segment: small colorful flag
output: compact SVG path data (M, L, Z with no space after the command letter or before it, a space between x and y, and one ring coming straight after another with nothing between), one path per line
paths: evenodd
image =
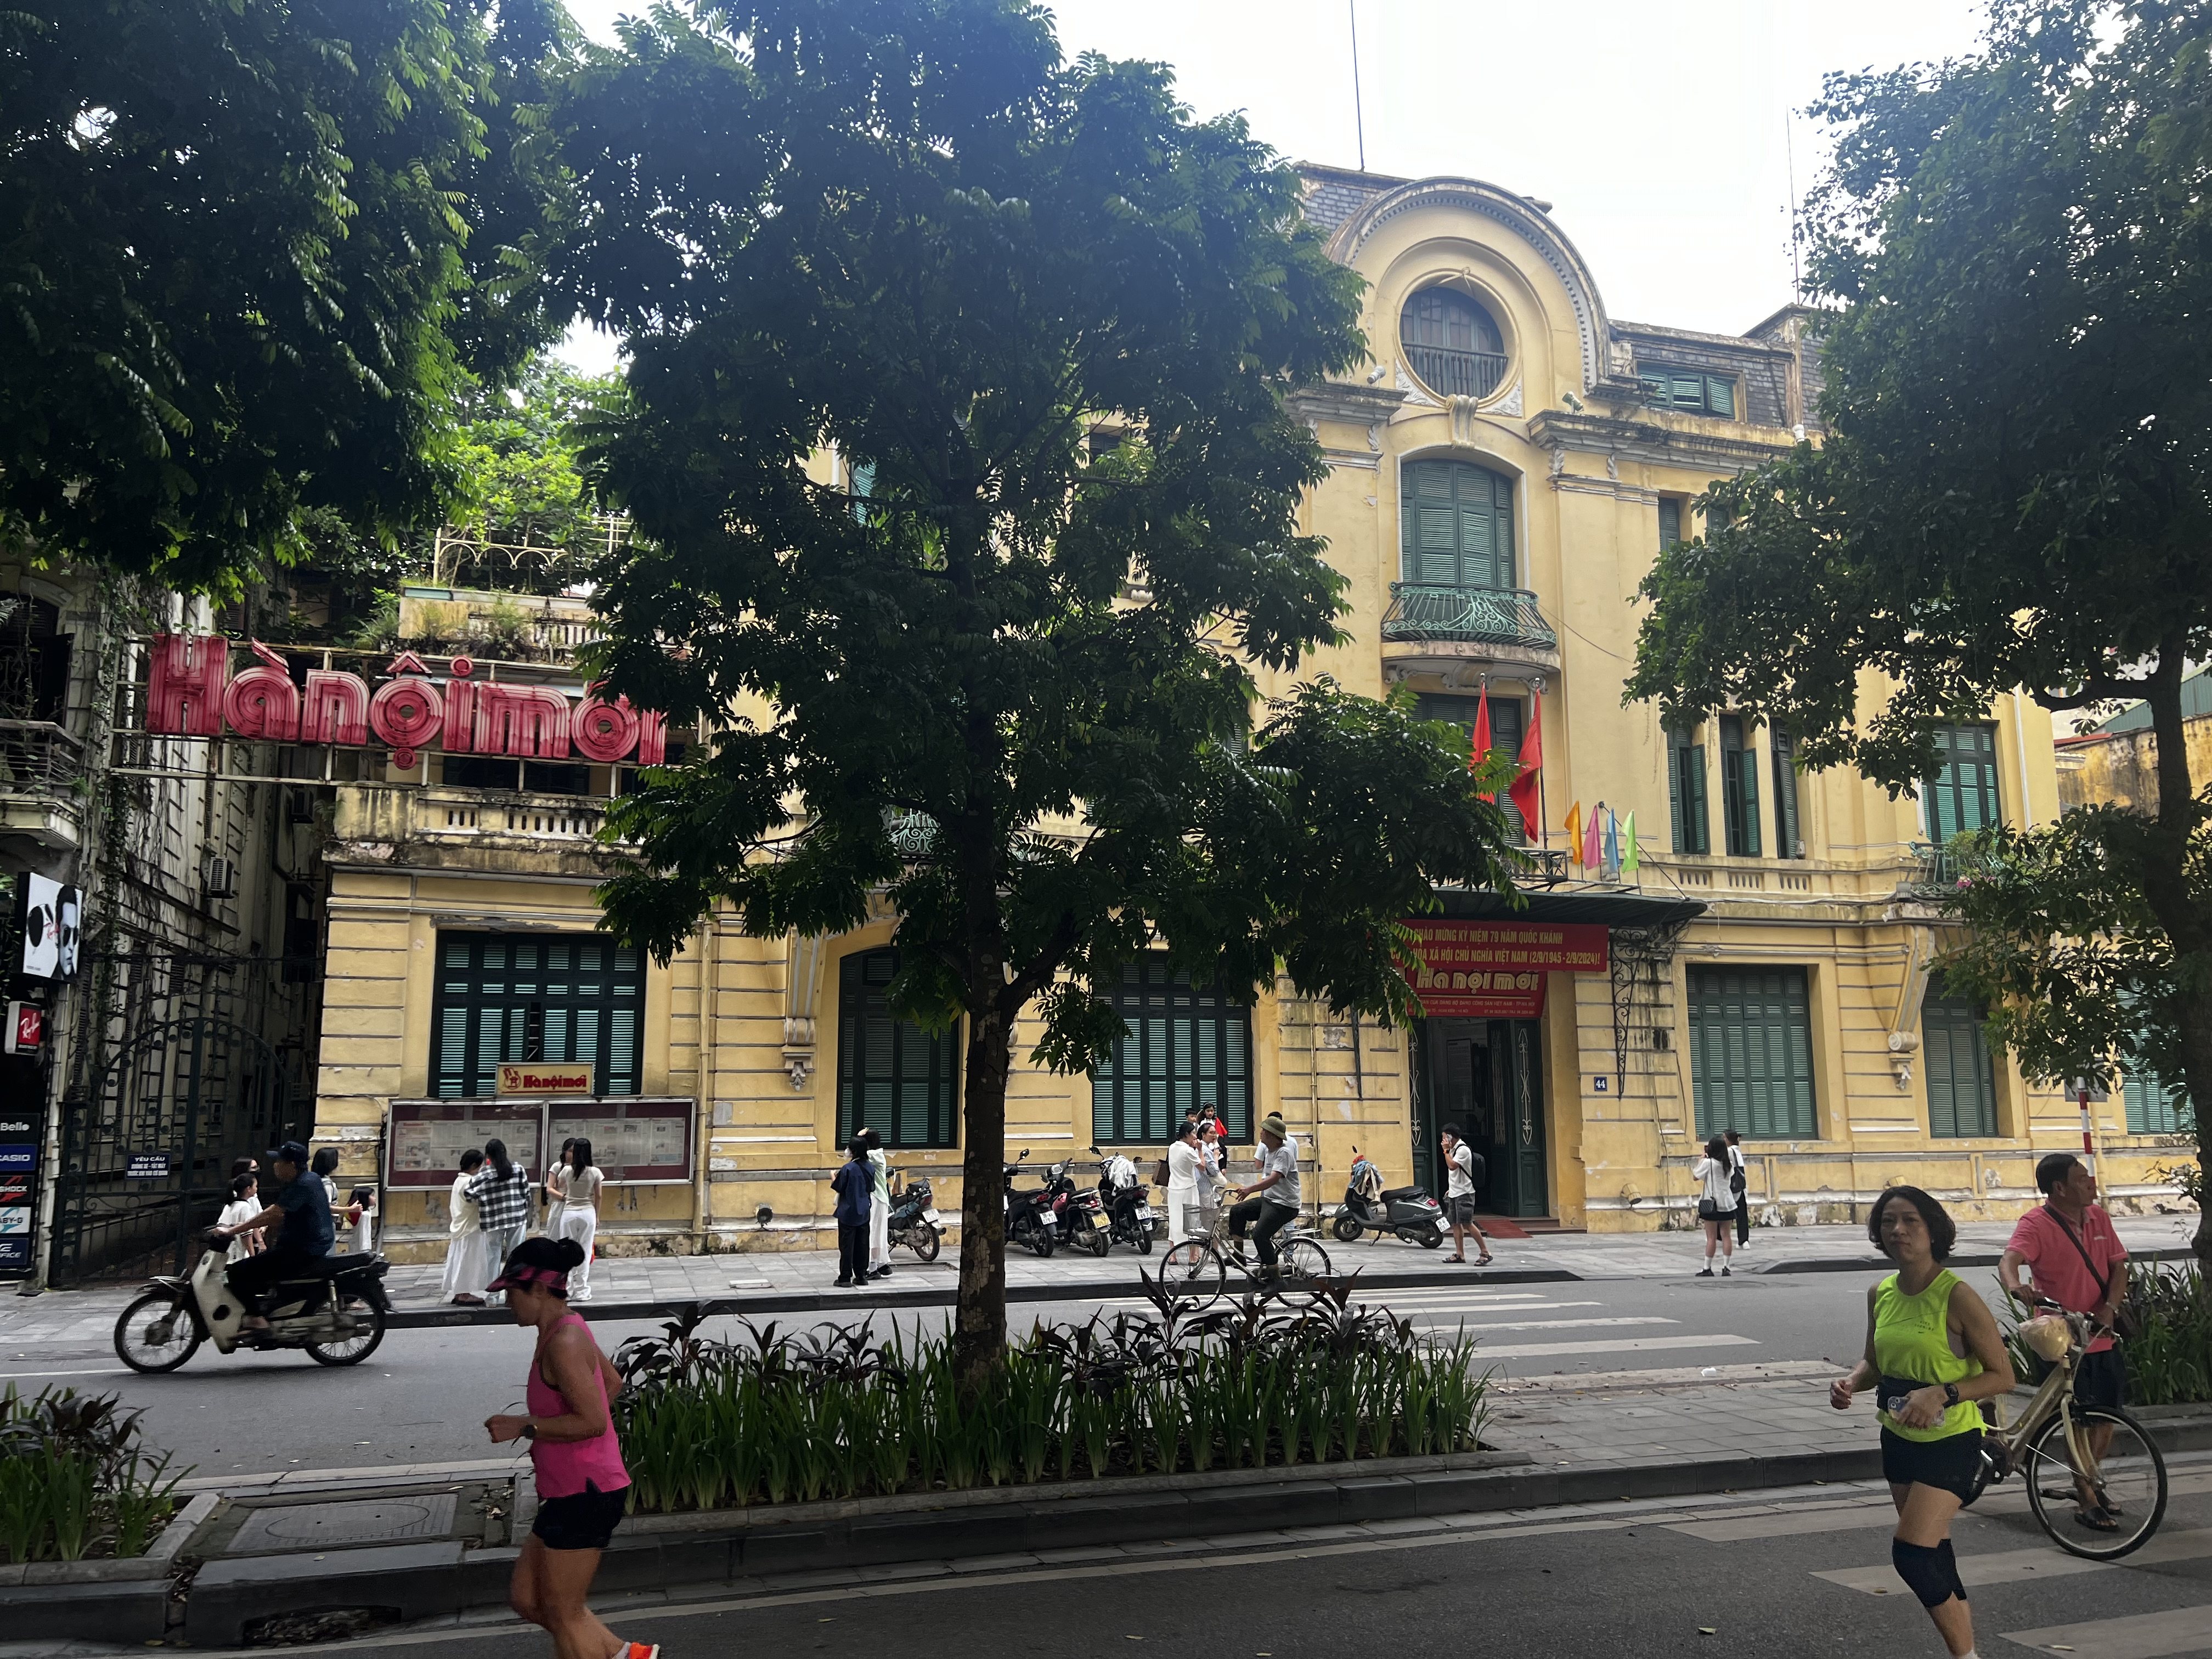
M1581 862L1588 869L1596 871L1602 864L1601 837L1601 822L1607 810L1601 800L1596 805L1589 817L1584 833Z
M1605 851L1605 870L1607 879L1617 878L1620 870L1621 853L1620 836L1620 820L1617 815L1607 810Z
M1640 855L1636 830L1635 813L1632 810L1626 817L1625 826L1625 843L1621 864L1621 871L1624 876L1636 876L1640 867Z
M1524 823L1535 824L1540 821L1540 776L1542 763L1541 731L1541 696L1531 698L1529 726L1521 745L1518 757L1521 769L1508 788L1509 796Z
M1581 803L1577 800L1563 823L1568 843L1571 862L1580 867L1585 863L1583 848L1582 813Z

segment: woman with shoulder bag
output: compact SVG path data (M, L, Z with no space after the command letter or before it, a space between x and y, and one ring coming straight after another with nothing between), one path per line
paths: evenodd
M1714 1277L1713 1259L1717 1245L1725 1257L1720 1276L1731 1276L1736 1200L1732 1183L1733 1167L1725 1138L1717 1133L1705 1145L1704 1155L1696 1160L1692 1173L1701 1184L1697 1212L1705 1236L1705 1265L1696 1276Z

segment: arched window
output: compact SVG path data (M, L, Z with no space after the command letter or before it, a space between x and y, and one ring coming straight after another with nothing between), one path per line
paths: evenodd
M1401 317L1401 337L1413 372L1434 391L1448 396L1486 397L1495 391L1504 375L1506 362L1503 336L1487 313L1474 301L1453 288L1437 286L1421 289L1407 300Z
M1403 580L1417 584L1501 590L1516 588L1512 481L1469 463L1424 459L1407 464L1402 481L1401 532Z

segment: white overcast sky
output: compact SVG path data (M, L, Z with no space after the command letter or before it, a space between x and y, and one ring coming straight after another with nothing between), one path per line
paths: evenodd
M1820 132L1801 115L1826 72L1942 58L1972 46L1984 10L1978 0L1586 0L1572 4L1501 4L1498 0L1356 0L1367 167L1401 176L1468 175L1553 203L1553 217L1581 249L1615 319L1738 333L1791 298L1785 130L1794 135L1796 188L1802 196L1822 161ZM1054 6L1063 51L1162 60L1176 68L1182 96L1202 116L1241 109L1259 137L1289 158L1351 166L1358 161L1348 0L1061 0ZM568 0L572 14L595 39L611 41L616 17L644 9L644 0ZM610 343L578 333L565 353L592 370L614 367Z

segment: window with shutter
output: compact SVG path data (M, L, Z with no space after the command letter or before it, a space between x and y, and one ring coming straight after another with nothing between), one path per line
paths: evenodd
M1401 508L1401 568L1406 582L1502 590L1515 586L1513 486L1510 479L1469 464L1447 461L1416 461L1405 466Z
M1936 1138L1986 1137L1996 1134L1996 1095L1992 1060L1983 1032L1979 1010L1965 999L1930 996L1923 1000L1922 1039L1931 1135Z
M1671 825L1674 849L1678 853L1704 854L1710 852L1709 823L1706 803L1705 753L1703 742L1694 726L1669 726L1667 730Z
M1935 736L1939 760L1937 773L1926 782L1926 827L1930 838L1940 845L1962 831L1981 829L2001 821L1997 778L1996 732L1995 725L1979 724L1939 728Z
M891 1014L886 993L898 966L896 949L848 953L840 964L837 1066L837 1140L842 1148L862 1128L874 1128L887 1148L949 1148L957 1145L957 1030L934 1034Z
M1757 757L1740 715L1722 716L1720 725L1725 830L1728 853L1734 856L1760 856L1762 843Z
M1659 547L1663 551L1681 541L1682 501L1673 498L1662 498L1657 504L1659 525Z
M531 934L507 935L447 933L439 934L431 1033L430 1093L440 1099L492 1096L499 1064L532 1060L592 1064L600 1093L634 1096L641 1089L641 1032L644 999L644 962L640 951L595 935Z
M1805 839L1800 817L1797 772L1795 765L1793 741L1786 732L1778 727L1770 732L1778 839L1777 855L1784 859L1806 857Z
M1150 956L1127 966L1111 1001L1128 1029L1093 1075L1093 1139L1098 1145L1164 1145L1192 1105L1212 1105L1226 1124L1232 1143L1249 1144L1253 1136L1251 1038L1249 1011L1226 999L1218 989L1194 988L1188 975L1171 972L1164 957Z
M1692 1078L1697 1133L1702 1138L1733 1128L1747 1139L1811 1139L1817 1132L1812 1070L1808 977L1803 968L1756 969L1691 968L1687 972Z
M1638 374L1646 401L1656 407L1708 415L1726 419L1735 419L1738 402L1735 378L1689 368L1653 364L1638 364Z
M1443 396L1487 397L1498 387L1507 365L1502 335L1491 317L1473 298L1452 288L1438 285L1420 289L1407 300L1401 315L1401 338L1412 373Z
M1526 705L1520 699L1491 696L1492 748L1518 758L1526 726ZM1471 738L1479 705L1478 698L1428 694L1417 696L1415 715L1419 720L1447 721L1458 726ZM1501 790L1496 802L1515 838L1523 842L1529 838L1527 826L1511 800Z
M2143 1134L2185 1134L2194 1133L2195 1121L2185 1087L2178 1083L2169 1084L2160 1073L2147 1066L2141 1066L2121 1080L2127 1133Z

